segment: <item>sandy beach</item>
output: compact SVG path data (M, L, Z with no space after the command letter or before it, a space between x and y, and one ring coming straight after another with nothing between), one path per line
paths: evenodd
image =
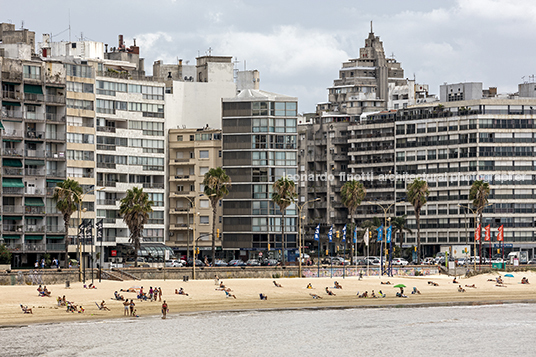
M445 275L437 275L418 277L371 277L338 279L320 278L282 278L276 280L283 287L276 287L273 283L273 279L229 279L223 281L224 285L231 289L236 298L227 298L225 292L216 290L215 280L201 280L184 282L180 280L109 281L95 282L97 289L85 289L82 283L74 283L68 288L63 285L47 285L52 297L39 297L35 285L15 286L0 286L0 326L83 320L98 320L112 318L132 318L123 316L123 302L112 299L115 291L142 286L146 293L151 287L160 287L163 292L162 300L166 300L171 314L201 311L214 311L260 309L311 308L405 305L478 304L516 302L536 302L536 272L515 272L513 277L503 277L505 287L499 287L489 279L495 279L499 274L488 274L467 278L457 277L459 284L452 283L453 278ZM159 315L162 302L141 301L136 299L136 293L120 292L125 298L134 299L138 316ZM67 313L65 307L57 307L56 297L64 295L66 299L84 307L85 313ZM357 293L368 291L369 297L373 290L378 294L380 290L386 294L385 298L358 298ZM400 290L394 287L397 283L406 285L404 292L409 298L399 298L394 295ZM99 310L95 303L104 300L111 311ZM33 314L25 314L21 311L20 303L33 309ZM189 296L174 294L181 286ZM520 283L522 277L527 277L532 284L526 285ZM342 285L343 289L334 289L335 279ZM329 296L325 291L326 286L337 295ZM267 295L268 299L261 301L259 297L260 292ZM410 294L413 287L417 288L422 294ZM323 299L313 299L309 293L320 295ZM458 284L464 288L465 292L458 292ZM429 281L437 282L438 286L428 285ZM312 283L313 289L306 289L308 283ZM389 281L391 285L380 284ZM474 284L476 288L465 287Z

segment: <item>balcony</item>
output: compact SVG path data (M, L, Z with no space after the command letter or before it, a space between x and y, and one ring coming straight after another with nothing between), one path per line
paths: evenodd
M172 224L170 225L170 229L175 230L184 230L188 229L188 224L184 223L179 223L181 224Z
M25 194L30 195L43 195L45 194L45 190L43 188L27 187L24 190Z
M164 189L164 183L143 183L143 188L161 189Z
M197 193L193 191L178 191L176 192L171 192L171 195L174 196L189 196L194 195Z
M44 174L44 169L40 169L26 168L25 171L25 175L30 176L43 176Z
M47 251L65 251L65 244L63 243L47 243L46 245Z
M170 209L171 213L189 213L191 209L192 208L186 207L175 207L177 208L172 208Z
M46 175L49 176L63 178L65 177L65 170L47 170ZM82 174L77 177L90 177L93 175L89 176L86 176L86 174ZM73 175L71 176L76 176L74 175Z
M45 214L45 207L43 206L25 206L25 213L28 214Z
M61 104L65 104L66 102L65 96L61 95L51 95L47 94L45 98L45 101L50 103Z
M53 140L64 141L66 138L66 134L63 132L47 132L45 138L48 140Z
M26 251L45 251L45 244L43 243L24 243L23 250Z
M2 150L2 154L5 156L9 156L22 157L24 152L23 150L12 148L6 148Z
M43 102L44 100L44 96L43 94L31 93L24 93L24 99L27 101L39 102Z
M49 233L63 233L65 232L65 228L64 225L50 225L46 227L46 232Z
M16 213L22 214L23 210L23 208L22 206L12 205L4 205L2 210L3 210L3 214ZM5 191L5 188L4 189Z
M116 223L116 219L118 218L104 218L103 221L103 223L111 224L115 224Z
M22 234L22 225L8 224L3 224L2 228L3 230L3 232L21 232Z
M117 199L99 199L95 202L97 202L97 205L108 205L115 206L117 202Z
M116 128L115 127L103 126L97 126L97 131L104 132L114 133L116 132Z
M3 191L4 194L21 195L23 194L23 189L25 188L19 187L3 187L2 191Z
M174 176L174 179L177 180L190 180L190 175L185 175L177 176L178 175ZM194 178L195 177L192 177L192 181Z
M1 113L2 117L7 118L18 119L22 119L23 115L22 116L22 112L13 110L2 110L0 113Z
M3 132L3 137L8 138L13 138L22 139L23 136L22 131L14 129L15 130L5 129Z
M22 96L20 92L18 91L3 91L2 94L2 98L4 99L21 100L22 98Z
M45 116L47 121L56 122L61 122L65 123L66 120L65 116L59 115L55 113L46 113L46 115Z
M13 71L9 70L11 71L2 72L2 80L5 81L9 81L22 82L22 71L20 72Z
M43 225L25 225L24 228L24 232L27 233L33 233L37 232L40 233L44 233L45 231L45 226Z
M115 163L99 162L97 164L97 168L114 169L116 169L116 165Z
M65 152L61 151L53 151L55 152L50 151L46 151L46 153L45 153L47 158L51 158L64 159L65 157Z
M103 150L114 151L116 150L116 146L114 145L97 144L97 150Z
M43 139L45 133L42 131L37 131L29 130L25 132L25 137L29 139Z
M23 174L23 169L21 168L12 168L4 167L3 169L4 175L13 176L22 176Z
M43 158L45 157L45 153L41 150L25 150L25 156L28 157L32 157Z
M114 181L97 181L97 186L114 187L116 187L116 182Z

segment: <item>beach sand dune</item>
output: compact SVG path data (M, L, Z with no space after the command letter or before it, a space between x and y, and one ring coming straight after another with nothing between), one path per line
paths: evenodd
M145 293L152 287L159 287L163 290L162 300L166 300L171 314L186 312L257 309L314 308L390 305L449 304L472 304L514 302L536 302L536 274L532 272L516 272L514 278L503 278L506 287L499 287L489 279L494 279L500 274L488 274L467 278L457 277L459 284L452 283L453 277L438 275L418 277L365 277L361 280L355 277L347 278L286 278L276 279L283 287L276 287L273 283L273 279L228 279L223 281L226 287L231 288L236 299L226 297L225 292L217 290L214 280L200 280L184 282L180 280L109 281L95 282L97 289L84 289L82 283L72 283L70 288L60 285L46 285L53 295L49 297L39 297L35 285L13 286L0 286L0 326L80 320L96 320L108 318L124 318L122 301L113 300L114 292L134 286L143 286ZM162 302L138 301L135 293L120 292L125 298L134 299L138 316L159 315ZM84 307L85 313L67 313L65 307L57 307L56 298L64 295L66 299ZM371 295L373 289L377 295L380 290L386 294L386 298L357 298L357 292L361 294L366 291ZM404 294L409 298L399 298L395 296L399 289L393 287L397 284L405 284ZM100 303L103 299L112 311L100 311L94 302ZM24 314L20 307L20 303L33 309L33 314ZM183 287L188 296L175 294L174 290ZM522 277L527 277L532 284L526 285L520 283ZM334 289L335 279L341 284L344 289ZM412 295L411 291L414 286L420 291L420 295ZM329 296L325 291L326 286L337 295ZM320 295L323 299L313 299L309 293ZM269 298L261 301L259 297L260 292ZM465 288L465 292L458 292L458 284ZM437 282L438 286L428 285L429 281ZM390 281L391 285L383 285L379 282ZM313 289L306 289L308 283L312 283ZM465 287L475 284L476 288Z

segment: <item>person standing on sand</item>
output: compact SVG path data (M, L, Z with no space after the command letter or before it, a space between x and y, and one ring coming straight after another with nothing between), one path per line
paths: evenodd
M161 296L162 298L162 290L160 286L158 289L159 302L160 301L162 301Z
M124 307L124 316L128 316L129 314L129 306L130 304L127 298L123 303Z
M129 306L130 310L130 315L133 316L134 312L135 303L134 303L132 299L131 298Z
M168 306L165 300L164 301L162 305L162 314L163 314L162 318L165 319L168 311Z

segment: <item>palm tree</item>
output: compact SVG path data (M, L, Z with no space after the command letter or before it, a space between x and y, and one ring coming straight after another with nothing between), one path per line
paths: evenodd
M149 200L149 195L143 191L143 188L134 187L131 189L127 190L126 195L120 202L119 214L123 216L123 220L129 228L130 236L130 240L134 247L134 253L135 265L137 268L138 252L140 249L140 240L144 226L148 222L149 213L153 211L151 206L155 203Z
M482 217L484 208L488 205L488 198L490 191L489 183L481 180L475 180L472 185L470 191L469 195L469 199L472 200L472 204L476 209L479 216L479 222L482 223ZM482 242L479 238L479 248L481 252L481 249ZM479 234L481 234L482 225L481 226Z
M65 260L64 265L67 269L69 265L68 247L69 245L68 234L69 223L71 216L79 207L81 196L83 192L82 188L77 181L71 179L67 179L56 184L53 195L53 199L56 203L56 208L62 213L64 222L65 230Z
M215 246L216 238L215 236L217 212L217 204L222 198L229 194L228 188L231 186L231 179L220 166L217 168L211 168L204 176L203 184L204 186L204 193L210 200L213 212L212 227L212 264L214 267L215 261Z
M295 189L295 182L284 176L283 176L272 185L274 191L272 194L272 201L278 205L282 216L281 227L282 236L283 264L285 264L285 250L286 246L285 233L285 209L293 203L297 196Z
M342 203L346 206L350 213L352 220L355 226L356 212L358 207L361 203L365 197L367 192L363 184L355 180L351 180L353 181L348 181L342 186L341 191L341 197Z
M415 178L407 187L407 194L408 200L413 206L416 218L417 230L417 262L419 265L421 256L420 227L420 213L421 209L427 202L427 198L429 194L428 186L427 182L419 178Z
M403 240L402 235L404 232L412 233L411 229L406 226L406 215L402 215L404 216L399 216L392 220L393 232L394 235L396 236L397 233L399 233L400 243L400 249L402 252L402 244Z

